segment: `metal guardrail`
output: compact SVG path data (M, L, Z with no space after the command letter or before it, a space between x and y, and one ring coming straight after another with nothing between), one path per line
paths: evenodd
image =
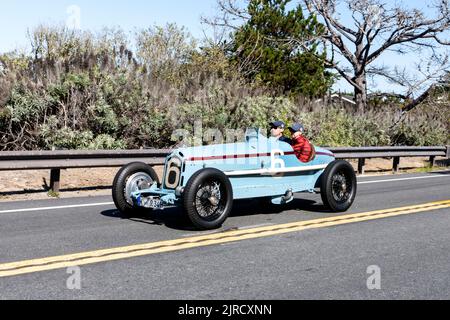
M48 151L0 152L0 171L46 169L60 169L83 168L110 167L118 167L134 161L142 161L152 165L156 165L164 163L164 158L172 151L168 149L164 150L150 150L121 150L81 151Z
M60 185L60 169L87 168L112 167L120 167L129 163L137 161L143 162L153 165L163 165L166 157L171 151L170 149L158 150L147 149L149 150L124 150L102 151L42 151L20 152L0 152L0 171L29 170L51 170L50 177L50 187L52 191L58 192ZM377 147L345 148L326 148L334 153L337 159L358 159L358 174L364 174L364 167L367 159L376 158L393 158L393 171L398 173L401 157L429 157L430 161L430 166L434 166L437 157L445 157L450 160L450 146L443 146L441 147Z
M165 158L172 150L122 150L82 151L76 151L41 151L19 152L0 152L0 171L29 170L50 170L50 189L54 192L59 192L60 187L61 169L120 167L129 163L137 161L147 163L151 165L163 165Z
M393 158L393 172L397 174L400 164L400 158L405 157L429 157L430 167L435 166L437 157L445 157L450 160L450 146L440 146L436 147L359 147L329 148L329 150L333 152L338 159L358 159L358 174L364 174L364 168L366 163L366 159L381 158Z

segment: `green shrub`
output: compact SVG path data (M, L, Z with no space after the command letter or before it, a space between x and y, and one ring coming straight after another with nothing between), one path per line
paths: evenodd
M275 89L242 80L246 77L221 46L209 46L198 48L189 34L173 25L163 28L155 28L138 33L131 44L121 31L107 30L97 35L58 28L40 27L31 34L31 52L24 54L16 52L0 56L0 150L61 149L104 149L149 147L160 148L173 146L172 133L178 129L188 130L191 135L201 119L203 133L208 129L218 129L225 135L227 129L244 129L248 127L267 128L270 121L303 122L308 136L316 145L331 146L430 145L450 144L450 99L429 99L395 126L400 117L400 105L398 101L374 101L362 116L350 107L314 102L300 96L279 95ZM136 55L131 51L129 47L136 47Z
M99 100L95 105L88 107L88 113L90 114L89 121L89 126L94 133L99 134L114 134L118 132L119 128L119 122L116 114L111 106L107 104L104 100Z
M139 128L138 139L141 146L154 148L163 147L167 147L171 145L171 137L172 127L168 119L167 120L167 115L162 112L157 112L151 111L144 119L141 124Z
M3 130L5 130L9 121L11 117L11 110L7 108L1 107L0 108L0 131Z
M87 149L94 150L109 150L122 149L126 149L126 144L125 142L121 140L117 140L114 138L108 135L104 134L98 136L88 144Z
M353 128L354 132L353 136L354 142L347 145L350 146L387 146L391 144L391 139L388 133L388 129L386 123L381 123L373 119L368 119L364 117L357 117L354 123L354 127Z
M64 74L62 79L56 83L49 84L48 88L48 92L51 97L56 101L64 101L68 99L70 92L76 90L80 91L87 90L92 84L88 74L84 73L75 73L71 72L67 74Z
M59 123L56 117L54 115L48 119L48 122L40 127L40 136L44 149L122 149L127 147L124 141L118 140L106 134L102 134L95 137L93 133L89 130L81 131L77 131L66 127L64 128L58 128Z
M20 123L29 122L35 121L39 119L50 103L49 99L45 96L40 95L31 92L26 89L19 87L15 87L12 91L10 99L6 107L9 111L10 116L12 122Z
M175 129L184 129L192 131L196 122L201 121L204 128L215 128L222 129L226 127L229 121L230 113L226 106L222 105L204 105L197 103L190 104L182 104L178 106L171 111L171 121L172 119L171 127Z
M431 127L429 123L412 123L408 124L402 124L397 127L392 134L392 141L394 145L419 146L427 146L446 145L449 140L449 135L448 131L444 128L439 126L431 125Z
M233 117L233 124L237 127L245 129L247 127L254 127L267 128L270 121L281 120L286 122L290 122L294 114L295 106L289 98L279 97L260 96L258 97L251 97L244 99L239 105Z
M315 112L304 113L299 116L299 121L304 123L307 131L307 135L314 143L318 145L334 147L343 146L369 146L390 145L390 138L388 132L388 123L378 121L376 115L366 116L357 116L349 114L345 109L332 108Z
M393 145L421 146L425 146L446 145L450 143L450 104L446 105L436 104L431 101L423 104L408 114L397 126L393 127L390 133Z

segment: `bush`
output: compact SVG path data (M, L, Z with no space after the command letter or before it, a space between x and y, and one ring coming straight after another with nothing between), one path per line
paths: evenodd
M172 144L171 141L172 126L166 115L162 112L154 112L152 109L143 120L139 128L139 131L137 137L137 144L144 147L149 148L163 148L168 147Z
M224 134L226 129L267 128L270 121L303 122L309 136L315 144L329 146L430 145L450 144L450 101L441 99L437 102L428 101L412 112L398 125L394 126L401 116L398 101L384 106L378 101L361 116L350 108L324 103L318 104L300 97L280 95L264 86L247 82L238 67L232 63L221 46L196 47L191 35L173 25L164 28L155 28L138 33L135 43L130 43L120 30L106 30L98 35L59 28L39 27L32 35L31 51L27 56L16 52L0 56L0 150L68 149L163 148L173 146L172 133L177 129L183 129L193 133L197 121L201 119L204 133L207 129L218 129ZM138 54L133 53L127 46L136 46Z
M88 107L89 121L89 126L94 133L99 134L114 134L118 132L119 128L119 121L116 114L111 106L107 104L104 100L99 100L95 105Z
M95 137L93 133L89 130L81 131L76 131L66 127L62 128L58 128L59 125L58 120L54 115L48 119L48 122L40 127L40 135L42 147L45 149L92 149L92 150L99 149L121 149L126 148L126 144L122 141L114 138L108 135L102 134Z
M403 123L396 127L392 134L392 141L393 145L420 146L429 146L444 145L449 144L450 138L448 129L435 122L430 122L423 118L422 121L418 121L406 123Z
M11 117L11 113L10 109L0 107L0 131L2 130L6 130L6 127L9 122Z
M21 87L16 87L18 88L13 89L9 100L6 107L9 111L10 116L12 122L17 123L22 123L29 122L38 121L50 103L48 97L44 96L31 92L26 89Z
M307 134L314 143L318 145L334 147L345 146L351 146L355 147L362 146L377 146L390 144L390 138L387 132L388 128L388 123L379 122L376 115L359 116L350 114L344 110L333 107L329 109L316 112L307 113L300 117L304 123L307 129Z
M142 62L145 68L153 79L158 78L177 83L180 79L181 73L180 73L182 65L186 63L193 52L195 51L196 43L195 39L183 28L178 27L176 24L168 24L164 27L153 27L137 32L136 38L137 46L137 56Z
M244 128L249 127L254 127L267 128L270 121L281 120L287 122L292 122L294 113L296 107L289 98L281 97L257 96L259 97L252 97L244 99L239 105L233 118L233 122L236 127Z
M108 135L103 134L98 136L88 144L87 149L94 150L107 150L122 149L126 149L126 144L125 142L121 140L117 140L114 138Z

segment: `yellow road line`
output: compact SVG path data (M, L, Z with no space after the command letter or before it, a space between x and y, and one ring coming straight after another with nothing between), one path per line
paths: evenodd
M142 256L188 249L258 238L278 235L312 229L322 228L379 219L429 211L433 211L448 208L450 207L450 200L449 200L391 209L381 210L363 213L338 216L314 220L305 221L240 230L217 233L213 234L145 244L114 248L46 258L0 264L0 277L5 277L44 271L52 270L74 266L79 266Z

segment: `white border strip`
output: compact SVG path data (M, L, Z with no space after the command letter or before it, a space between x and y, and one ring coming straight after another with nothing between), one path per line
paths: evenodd
M326 165L307 166L287 168L271 169L273 168L267 169L247 170L237 171L223 172L228 176L232 176L255 175L276 175L282 173L290 173L310 171L322 170L327 168L328 164L324 164Z

